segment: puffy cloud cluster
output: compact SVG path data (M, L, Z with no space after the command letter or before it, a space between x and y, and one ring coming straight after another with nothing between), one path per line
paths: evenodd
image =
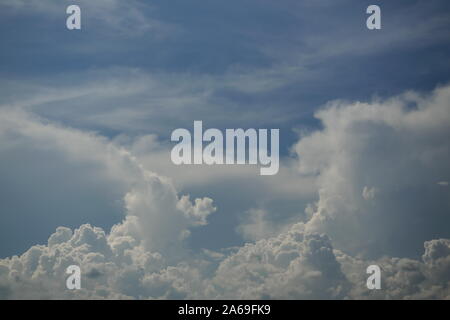
M331 299L345 298L350 285L341 270L339 264L336 260L330 240L326 235L312 234L305 234L303 224L296 224L288 231L272 238L260 240L253 244L248 244L240 249L234 254L225 259L219 266L213 281L221 298L233 299L306 299L310 298Z
M224 255L197 256L172 265L165 259L166 255L147 250L140 240L128 233L124 232L124 225L131 222L127 221L122 224L116 225L108 236L101 228L84 225L74 231L60 226L49 239L47 245L34 246L22 255L0 261L0 288L1 298L153 298L285 298L344 298L350 287L336 260L328 236L314 234L310 235L304 234L302 225L296 225L288 232L273 238L246 245L217 263L213 263L215 259L223 259ZM65 288L66 268L72 264L82 267L82 290L71 291Z
M144 169L128 151L93 133L88 133L48 123L27 113L2 107L0 119L0 138L4 155L8 154L10 158L0 157L1 162L10 161L9 170L19 179L30 181L29 172L22 173L20 168L26 168L29 160L36 169L47 164L35 161L42 158L51 163L55 158L65 164L62 168L54 167L55 171L70 181L63 187L78 191L86 188L93 198L101 197L103 190L107 190L110 197L107 202L122 194L125 217L122 222L114 225L108 235L101 228L84 225L72 232L69 228L60 227L49 237L47 246L38 245L31 248L19 257L1 260L1 292L11 298L41 297L54 298L69 296L61 288L66 285L58 280L65 276L65 268L71 264L80 264L88 278L98 279L75 296L80 297L115 297L128 296L126 290L106 290L122 283L132 287L128 280L139 279L142 266L159 267L163 260L159 252L164 252L169 262L176 263L186 255L185 240L191 227L207 225L207 216L216 210L210 198L194 199L193 203L188 196L179 197L170 181ZM40 194L44 201L51 201L55 196L52 185L48 181L50 189ZM60 194L62 199L72 203L72 194L63 190ZM24 150L36 150L35 159L24 157ZM167 282L173 272L169 270L159 281ZM131 264L132 270L121 270L122 264ZM35 215L46 217L37 205ZM22 221L28 218L19 214L14 217ZM105 277L104 273L114 272L114 277ZM140 297L133 291L132 297ZM18 164L9 160L16 158ZM6 225L8 216L3 216ZM5 171L7 165L1 165ZM153 296L145 292L146 297ZM40 190L34 186L33 191Z
M340 252L336 253L337 259L341 265L344 272L348 278L354 285L349 295L350 298L369 299L450 299L450 240L446 239L437 239L425 242L425 251L420 260L416 260L407 258L397 258L385 257L375 261L366 261L348 256ZM381 283L381 290L367 290L365 284L366 279L365 270L369 264L376 264L380 266L382 274Z
M0 149L6 154L13 155L8 159L0 158L0 162L3 168L7 167L6 162L12 158L21 163L32 165L38 168L42 165L33 159L27 159L23 154L24 150L36 150L35 155L43 151L44 160L51 162L55 158L69 165L63 168L51 168L69 180L71 186L81 183L75 190L81 193L80 189L86 188L95 196L100 196L98 188L109 190L112 195L122 195L127 217L138 217L139 221L134 230L142 236L148 248L159 250L167 250L181 245L182 240L188 233L188 228L201 225L205 225L207 216L216 210L210 198L195 199L193 204L187 196L179 197L171 182L166 179L143 168L140 164L128 151L97 135L46 123L26 113L8 109L0 109L0 140L5 142ZM30 181L30 177L21 172L24 166L17 164L9 166L8 170L13 172L16 178ZM62 192L61 197L65 200L70 201L71 194L67 192ZM49 201L54 198L54 194L45 194L45 201ZM79 174L83 177L81 182L76 179ZM32 190L40 189L34 186ZM94 183L94 187L89 186Z
M450 181L450 144L448 138L450 134L450 86L444 86L424 96L411 92L383 101L376 100L370 103L348 103L340 101L330 103L315 115L324 124L322 129L301 138L294 148L299 158L300 172L316 175L319 199L312 208L312 218L307 224L307 231L325 233L332 238L334 246L353 254L363 254L371 258L388 255L418 256L423 242L438 237L450 237L449 190L441 181Z
M199 284L204 281L199 275L201 265L197 261L180 256L177 263L169 253L171 248L163 248L164 254L149 250L139 230L139 217L129 216L121 223L114 226L108 235L103 229L86 224L73 231L65 227L59 227L50 237L47 244L33 246L22 255L0 260L0 299L140 299L186 298L191 295L200 293L202 288ZM70 291L66 287L66 268L71 265L80 266L82 275L81 290ZM180 241L175 238L172 242ZM206 269L208 263L204 261ZM196 267L189 267L190 263Z
M3 298L51 298L55 299L74 298L125 298L132 294L139 298L139 283L144 272L165 264L163 258L158 254L152 254L139 245L139 241L131 236L123 236L115 229L108 237L102 229L87 225L83 225L73 232L69 228L61 227L49 238L47 246L34 246L19 257L15 256L1 261L1 278ZM78 291L71 291L66 289L66 268L70 265L77 265L81 267L82 273L82 289Z
M100 228L83 225L75 231L61 226L49 239L47 245L35 245L22 255L0 260L0 299L179 299L192 298L253 299L434 299L450 298L450 240L442 239L426 242L422 261L405 258L391 258L387 257L372 261L355 258L333 249L329 238L325 235L305 233L303 224L296 224L288 231L278 236L248 244L234 252L222 254L216 253L198 254L175 264L169 263L163 254L147 250L140 240L124 232L123 224L118 224L108 235ZM366 269L369 264L378 264L382 269L382 290L366 290ZM81 289L71 291L66 288L66 267L74 264L82 267Z
M442 87L426 97L410 93L384 101L351 104L336 102L316 114L323 124L323 128L301 138L295 148L300 160L300 172L316 176L319 200L306 209L309 220L268 232L278 234L266 238L248 221L243 231L258 240L241 247L224 249L220 252L205 251L193 252L184 241L193 227L206 225L208 215L216 210L210 198L190 200L189 196L179 197L173 185L166 179L144 169L129 152L98 136L45 123L26 114L1 109L0 139L10 142L2 148L37 142L54 154L63 154L76 163L88 163L96 168L97 176L120 186L126 215L107 232L100 228L85 224L74 230L60 226L49 238L46 245L34 245L22 255L0 260L0 298L135 298L139 299L190 298L302 298L342 299L349 298L449 298L450 278L450 245L448 225L449 191L445 182L449 181L450 87ZM73 263L82 268L82 290L70 291L65 288L66 268ZM370 291L366 286L366 267L371 264L378 264L382 271L382 289ZM265 213L259 213L254 220L263 230L271 226L264 221ZM424 246L425 250L420 259L420 248Z
M132 227L137 229L144 240L146 248L150 250L163 250L172 254L178 252L182 249L183 239L189 235L189 227L206 225L206 219L208 215L216 210L210 198L196 199L193 205L188 196L183 196L179 199L175 190L171 184L155 174L148 172L144 172L144 178L139 184L134 186L125 196L125 205L128 217L137 217L138 223ZM125 227L129 227L129 219Z

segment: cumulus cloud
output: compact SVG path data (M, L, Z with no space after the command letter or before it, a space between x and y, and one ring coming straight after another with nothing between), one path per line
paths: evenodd
M87 199L103 196L102 191L108 195L105 202L118 201L123 204L127 217L135 217L140 220L134 227L135 231L142 235L148 248L159 250L180 250L190 227L205 225L207 216L215 210L210 198L194 199L193 205L187 195L180 198L172 184L165 178L144 169L136 159L126 150L117 146L104 137L48 123L25 112L0 108L0 135L2 154L9 154L9 158L0 157L3 171L8 168L9 173L5 171L5 176L12 175L16 179L31 180L30 175L23 175L21 169L26 167L19 164L8 166L4 164L14 157L18 163L26 163L30 160L37 171L47 161L52 162L54 158L67 165L56 169L64 179L59 178L55 181L56 187L49 184L50 189L39 194L46 198L36 200L38 205L35 211L39 209L39 201L50 202L55 198L54 189L61 188L81 192L84 187L92 193ZM72 193L63 191L56 194L69 202L73 202ZM24 150L35 151L39 157L29 159L23 154ZM77 180L77 175L81 175L86 181L82 182ZM35 214L45 216L45 209ZM57 207L53 209L65 211L64 207ZM34 185L32 192L40 189ZM45 180L46 173L40 173ZM44 163L36 163L36 158ZM76 211L84 207L77 206ZM66 221L70 221L71 217L66 217ZM46 181L39 181L40 185Z
M450 243L448 239L437 239L424 242L424 247L425 251L420 260L405 258L397 258L385 257L375 261L366 261L348 256L339 252L336 253L337 259L341 265L344 272L348 278L354 285L348 296L352 298L369 299L450 299L449 256ZM369 263L380 265L382 274L381 283L381 290L367 290L365 283L364 273Z
M129 152L104 138L47 123L23 113L3 110L0 137L14 144L24 138L65 154L73 161L95 163L98 169L122 186L125 216L107 232L101 228L86 224L74 229L60 227L49 237L46 245L35 245L21 255L0 260L0 297L5 298L135 298L139 299L190 298L244 298L251 299L274 298L326 299L383 298L407 299L428 298L449 298L450 278L450 241L445 227L448 221L448 190L439 186L436 181L448 181L450 110L450 87L443 87L426 96L410 93L384 101L365 103L334 102L316 114L323 124L323 128L300 138L294 149L299 157L299 168L302 174L315 176L317 187L318 200L306 209L307 220L274 230L267 230L267 211L253 211L253 218L243 224L241 232L256 240L241 247L224 249L220 252L206 251L192 252L184 241L193 227L205 225L207 217L217 209L209 198L191 200L188 195L180 197L167 179L144 169ZM65 269L73 263L82 268L82 290L72 291L65 289ZM382 290L368 290L366 268L372 264L378 264L382 271Z
M47 245L34 246L22 255L0 260L0 298L5 299L181 299L189 298L256 299L404 299L450 298L450 239L431 240L425 243L425 251L421 261L405 258L384 258L374 261L364 260L347 255L338 250L334 250L327 235L305 233L303 224L297 224L278 236L248 244L231 253L211 255L197 255L176 264L167 263L165 255L147 250L138 237L123 232L125 222L114 227L109 235L101 229L86 224L73 231L60 226L50 238ZM382 290L367 290L365 270L369 264L378 264L382 269ZM81 290L72 291L65 288L66 268L73 264L81 266L82 272Z
M370 103L334 101L315 114L322 123L324 128L302 137L294 148L299 158L299 171L317 176L318 200L314 206L312 218L307 224L307 231L325 233L331 237L335 246L354 254L363 254L372 258L388 255L419 256L422 243L436 236L449 237L450 231L446 227L450 221L449 212L448 192L436 189L436 181L446 181L449 175L450 149L448 138L450 134L450 86L444 86L424 96L411 92L382 101L377 99Z
M0 292L3 298L186 298L202 297L229 298L334 298L343 297L348 289L348 284L335 258L329 239L324 235L304 235L301 225L295 226L289 231L277 237L247 245L229 256L219 264L212 276L207 277L207 268L213 261L200 257L184 261L174 265L168 265L165 255L147 250L142 242L129 233L123 232L125 223L115 226L108 236L101 228L84 225L73 231L67 228L61 227L50 237L46 246L34 246L22 255L0 261ZM81 266L83 277L81 291L70 291L65 288L66 268L73 264Z
M348 283L335 258L329 238L325 235L311 234L304 233L302 224L296 224L288 231L272 238L260 240L253 244L248 244L226 259L220 264L212 281L218 293L220 298L259 299L273 298L278 299L306 299L310 298L333 299L345 297L348 287Z

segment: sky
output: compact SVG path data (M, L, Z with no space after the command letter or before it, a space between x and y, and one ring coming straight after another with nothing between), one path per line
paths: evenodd
M293 299L450 299L450 140L450 2L443 0L415 1L299 0L184 1L52 0L0 0L0 299L109 298L117 299L264 298ZM172 165L170 133L179 127L192 130L194 120L202 120L204 128L280 128L280 171L274 176L260 176L257 166ZM65 269L73 263L82 268L82 290L70 291L65 286ZM366 289L366 268L375 263L382 269L382 290ZM73 3L81 7L82 30L66 29L66 8ZM374 3L381 7L381 30L368 30L366 8Z

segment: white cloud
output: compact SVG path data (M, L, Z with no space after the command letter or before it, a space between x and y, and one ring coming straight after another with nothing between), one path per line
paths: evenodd
M115 145L107 139L96 135L47 123L24 112L7 109L0 109L0 140L2 144L1 148L11 154L17 154L19 164L27 159L22 158L20 151L24 149L35 149L43 153L43 161L52 161L53 157L62 158L61 161L71 164L56 181L59 188L67 188L74 183L71 178L81 174L87 180L81 185L80 189L84 187L95 194L90 196L94 198L98 191L88 185L94 181L98 187L109 191L111 198L116 201L122 200L128 217L136 217L140 220L135 227L135 231L141 234L145 243L153 250L179 250L189 228L199 225L205 225L207 216L215 210L211 198L194 199L194 205L190 202L189 197L179 198L173 185L165 178L157 175L144 169L128 151ZM8 170L14 174L21 175L21 165L10 164ZM39 201L52 202L54 197L53 193L42 193L48 199L38 199ZM73 195L62 192L62 197L69 200ZM35 170L39 169L38 164L34 164ZM93 168L96 170L89 170L85 168ZM126 221L131 224L131 219Z
M300 172L316 176L319 196L312 218L306 225L309 232L323 232L329 235L336 247L354 254L364 254L373 258L388 254L395 255L418 256L421 243L437 235L444 237L450 236L448 229L440 227L450 222L448 215L449 204L442 192L434 187L439 179L448 177L450 122L450 86L439 88L427 95L420 95L411 92L383 101L349 103L340 101L332 102L315 115L322 123L324 128L301 138L294 148L298 155Z
M108 236L101 228L84 225L74 231L61 227L50 238L46 246L34 246L22 255L0 260L0 299L104 299L182 299L186 298L257 299L337 299L341 298L360 299L399 299L448 298L450 294L450 239L439 239L426 242L422 261L404 258L381 258L373 262L352 257L332 248L330 240L326 235L304 233L304 224L293 225L291 229L278 236L248 244L231 253L208 255L195 255L176 264L168 263L164 255L147 250L138 238L122 232L125 223L116 225ZM66 268L74 263L82 267L82 289L73 291L65 288ZM378 264L382 270L382 290L367 290L366 285L366 269L369 264Z
M304 234L303 224L296 224L288 231L277 236L266 240L260 240L253 244L248 244L227 258L220 264L212 281L218 294L218 298L251 299L271 298L284 299L303 299L314 298L329 299L345 297L349 284L341 272L340 267L335 258L328 236L315 234Z
M424 243L425 250L421 260L417 260L405 258L395 258L385 257L375 261L364 261L360 259L352 258L341 253L337 253L337 259L340 263L344 272L348 278L354 285L349 295L351 298L370 299L448 299L450 296L449 284L450 286L450 276L449 272L450 268L450 243L448 239L436 239ZM382 285L381 290L367 290L365 283L366 278L364 272L369 263L380 265L382 274L381 283Z
M215 209L210 198L190 200L189 196L178 197L176 190L168 180L146 170L128 151L105 138L46 123L25 113L2 109L0 137L5 143L2 147L16 147L25 141L65 155L68 161L94 163L99 172L122 186L126 215L122 222L116 223L109 233L100 228L85 224L74 230L62 227L49 237L47 245L34 245L22 255L0 260L0 294L2 298L319 298L329 299L350 298L449 298L450 240L444 239L446 230L437 227L447 225L448 196L442 200L442 193L448 190L436 186L436 181L447 180L449 157L450 87L442 87L425 97L411 94L371 103L334 103L317 114L323 125L322 129L302 138L294 148L298 154L301 173L316 176L319 200L306 211L311 220L274 230L267 230L267 211L253 210L253 217L242 225L242 232L259 241L218 253L209 251L193 252L186 248L184 240L192 227L206 224L206 219ZM79 264L83 270L82 290L73 292L65 288L65 268L71 264ZM382 290L369 291L366 287L366 266L377 263L382 269ZM420 252L417 243L424 244L425 250L421 260L415 258ZM433 240L434 234L443 238Z

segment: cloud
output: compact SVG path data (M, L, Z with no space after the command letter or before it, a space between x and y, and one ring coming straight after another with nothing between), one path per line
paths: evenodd
M450 133L450 86L443 86L424 96L411 92L385 100L375 100L370 103L335 101L316 113L324 128L302 137L294 147L299 159L299 169L301 173L317 176L318 200L314 205L313 215L306 228L310 232L322 232L330 236L335 247L354 254L363 254L373 259L385 255L418 257L422 243L437 236L450 237L449 229L444 227L450 222L448 217L449 205L447 192L436 187L436 181L447 181L449 176L450 148L448 137Z
M128 216L137 216L139 224L135 227L139 230L145 241L146 247L151 250L163 250L164 252L174 254L181 250L182 240L189 235L189 227L196 226L206 225L206 217L217 209L212 204L212 199L208 198L198 199L192 204L188 196L184 196L179 199L174 188L168 183L161 178L153 174L145 173L145 179L142 184L135 187L125 195L125 204Z
M113 0L99 0L94 2L83 0L78 0L77 5L81 7L82 21L82 28L101 33L113 33L132 37L137 35L141 35L146 32L159 33L161 34L164 30L163 23L145 14L151 11L152 7L147 4L135 0L129 1L125 6L121 1ZM66 8L71 4L66 2L56 2L47 0L39 1L32 1L20 0L14 1L6 0L2 2L2 6L7 9L13 9L12 13L16 15L24 14L24 13L50 17L67 17ZM164 27L169 28L169 24ZM61 27L66 26L62 23Z
M221 262L212 278L206 277L205 266L210 265L212 261L188 259L175 265L168 265L164 255L147 250L141 242L129 233L119 232L129 220L114 227L109 236L100 228L84 225L72 232L69 228L60 227L50 238L47 246L34 246L19 257L15 256L0 261L0 285L2 298L128 298L175 298L200 297L231 298L310 298L314 297L333 298L341 297L344 293L345 279L334 257L329 239L325 236L313 235L305 235L295 228L286 233L274 238L247 245ZM70 291L65 288L66 268L73 264L81 266L83 277L81 291Z
M222 254L196 255L175 264L168 263L164 254L150 251L130 233L123 233L126 222L115 226L109 235L99 228L84 224L74 231L60 226L49 239L47 245L34 246L22 255L0 260L0 299L200 299L377 299L443 299L449 297L450 273L450 239L439 239L425 242L425 251L421 261L407 258L382 258L375 261L355 258L333 249L329 238L325 235L305 233L303 224L297 224L278 236L250 243L234 252ZM366 269L369 264L378 264L382 270L382 290L367 290L366 285ZM66 268L73 264L81 266L82 272L81 290L72 291L65 288Z
M360 259L352 258L341 253L336 254L337 258L349 280L355 284L349 294L349 297L363 299L448 299L450 296L449 283L449 257L450 243L448 239L438 239L424 242L425 251L420 260L404 258L395 258L385 257L376 261L364 261ZM365 286L365 280L364 272L369 263L381 266L381 290L368 290Z
M13 199L4 198L5 211L12 200L18 202L12 208L20 208L15 213L13 221L7 214L1 217L4 237L9 225L19 221L37 221L31 224L31 230L40 229L36 227L48 221L71 224L76 221L103 221L107 227L122 220L124 211L127 217L136 217L139 221L134 229L142 235L146 244L156 250L181 250L183 240L188 234L188 228L206 224L206 219L215 209L210 198L194 199L194 204L185 196L180 198L172 184L167 179L144 169L129 152L108 140L95 134L51 124L28 113L16 110L3 108L0 112L1 169L4 173L5 181L10 181L8 188L9 192L14 195ZM21 210L20 203L25 201L17 195L22 195L26 200L27 205ZM79 212L92 206L97 210L90 210L91 214ZM111 217L111 208L118 210L120 215ZM54 210L62 212L56 218ZM24 237L19 232L16 237ZM28 208L28 204L34 208Z
M100 177L121 187L125 216L108 231L85 223L77 228L58 227L48 240L46 245L35 245L20 255L0 260L0 294L2 298L121 298L151 299L178 298L313 299L393 298L397 299L448 298L450 283L450 241L443 225L447 226L448 198L447 189L436 185L436 181L448 181L450 86L439 88L427 95L409 93L386 100L367 103L332 102L316 114L324 127L301 137L293 149L297 152L299 174L315 177L318 199L307 208L304 221L285 225L271 224L268 209L253 210L241 226L241 232L254 241L238 247L219 250L192 250L185 241L193 227L205 225L210 214L217 209L209 197L191 200L188 195L180 197L169 180L145 169L130 151L104 137L56 125L17 110L2 109L0 136L3 148L38 146L53 155L64 154L68 162L94 165ZM77 263L82 269L82 290L70 291L65 288L65 267ZM382 271L382 290L369 291L366 286L366 267L372 264L378 264ZM137 150L155 142L151 140L133 145Z
M212 281L220 298L231 299L309 299L313 298L326 299L344 298L349 285L336 260L329 239L326 235L310 234L303 233L303 224L293 225L290 230L275 237L264 240L260 240L253 244L248 244L226 259L220 264Z
M3 94L0 102L2 106L11 106L23 108L49 120L63 122L73 127L86 128L97 131L118 132L134 136L149 132L169 137L171 131L179 127L192 126L194 120L203 119L205 126L220 128L232 124L237 127L258 127L269 122L279 124L287 120L288 116L276 107L265 103L249 104L239 97L252 86L252 95L263 94L285 84L288 79L274 79L263 71L236 71L218 75L198 74L187 72L176 72L148 71L142 68L112 66L102 69L93 69L71 72L69 82L67 75L58 75L37 81L26 79L19 81L1 80ZM271 86L260 82L272 82ZM235 118L236 113L240 114L239 120ZM220 113L220 117L215 116Z
M268 209L267 205L262 208L252 208L242 214L240 218L240 222L236 229L239 234L247 241L255 241L275 236L290 229L291 225L301 220L307 220L306 215L299 214L297 211L292 214L285 214L285 216L274 213ZM282 205L277 205L278 210L283 210Z

